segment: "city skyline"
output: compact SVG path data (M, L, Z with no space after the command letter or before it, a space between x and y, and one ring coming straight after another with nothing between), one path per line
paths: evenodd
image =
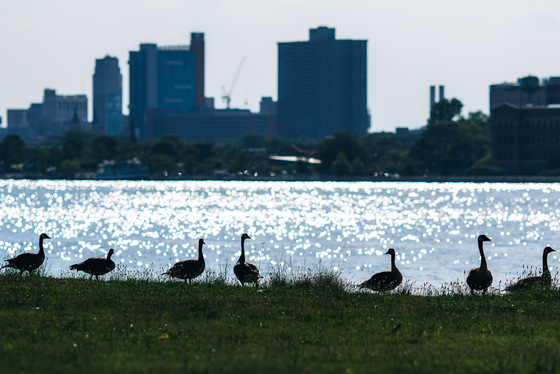
M560 29L560 4L546 0L535 2L529 7L520 1L497 0L490 3L479 1L450 4L442 0L375 4L364 1L335 2L285 1L280 4L268 1L164 1L76 2L61 0L45 3L33 0L0 4L0 33L12 36L0 40L4 58L0 60L0 116L6 126L6 109L28 108L31 103L40 102L45 88L52 88L63 95L87 94L92 114L92 77L96 60L107 55L118 57L122 76L128 78L128 53L142 43L156 43L160 45L188 45L191 32L204 32L206 41L206 97L214 97L217 108L224 108L222 86L228 91L241 61L245 59L231 97L231 106L258 111L261 96L270 96L277 100L277 43L305 40L309 29L324 26L335 28L339 39L368 39L368 107L372 115L372 131L393 131L397 127L417 128L425 124L429 114L429 85L445 85L446 97L456 97L464 103L464 113L479 110L488 113L488 91L491 84L515 81L518 77L534 75L540 78L560 75L559 53L554 50L555 35ZM128 114L128 80L123 78L123 113Z

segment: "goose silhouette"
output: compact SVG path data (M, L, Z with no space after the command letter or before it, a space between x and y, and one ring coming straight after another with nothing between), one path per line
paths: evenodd
M402 283L403 277L399 270L397 269L395 261L396 252L392 247L385 253L391 255L391 271L385 271L374 274L372 277L359 285L359 288L366 288L375 291L380 291L380 292L393 290L397 287Z
M198 259L192 259L180 261L174 264L168 271L163 273L162 275L169 275L173 277L185 280L185 282L189 281L189 284L191 284L193 279L199 276L204 272L205 266L205 262L202 249L205 243L204 239L200 238L198 246Z
M42 233L39 238L39 253L25 253L21 254L14 258L5 260L5 261L9 263L1 268L8 267L20 270L20 275L22 275L24 271L28 271L30 275L30 273L34 270L40 267L43 263L45 259L45 255L44 251L43 244L44 239L51 239L46 233Z
M478 246L481 258L481 263L480 267L475 268L471 269L467 277L466 281L471 291L471 294L474 294L474 290L481 291L485 294L492 283L493 279L491 272L488 269L486 260L483 249L483 242L492 240L485 235L480 235L477 240L478 242Z
M548 254L556 251L548 246L544 248L543 253L542 261L543 265L543 271L542 275L538 276L532 276L521 279L515 283L510 285L505 288L506 291L511 292L524 290L528 290L534 288L540 287L545 288L550 288L552 281L551 273L550 272L547 261Z
M95 257L89 258L84 261L80 263L76 264L70 266L70 270L82 271L86 273L91 275L89 279L92 279L94 275L98 281L99 275L103 275L108 273L115 268L115 263L111 260L111 256L114 254L114 250L111 248L108 252L107 257Z
M264 277L260 273L257 267L253 264L245 261L245 257L244 244L246 239L250 239L250 236L248 234L244 233L241 238L241 254L234 268L234 273L240 282L242 286L246 283L255 283L258 287L258 280Z

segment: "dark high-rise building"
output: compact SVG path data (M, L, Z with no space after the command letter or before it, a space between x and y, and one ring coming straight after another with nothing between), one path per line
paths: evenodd
M157 121L151 123L154 128L148 129L146 119L147 110L151 111L158 110L170 114L182 114L202 110L205 104L204 93L204 33L191 33L191 46L177 46L159 47L155 44L140 44L140 51L133 51L129 52L130 94L129 120L134 129L135 135L141 140L147 140L164 131Z
M117 135L121 133L122 113L122 77L118 63L118 58L107 56L105 58L96 60L95 72L93 76L93 126L96 131L103 134Z
M278 43L278 83L277 128L278 134L289 137L303 136L315 139L321 139L337 131L348 131L357 136L366 135L369 125L367 107L367 40L335 40L335 29L324 27L309 30L309 41Z

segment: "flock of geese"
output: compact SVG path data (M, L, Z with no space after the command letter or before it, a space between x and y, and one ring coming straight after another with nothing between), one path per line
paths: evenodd
M375 291L382 292L393 290L402 283L403 277L395 264L396 251L391 248L385 253L391 255L391 270L376 273L370 278L359 285L359 287ZM480 235L477 240L481 259L480 267L471 269L467 277L466 282L472 293L480 290L484 295L492 284L493 278L487 264L483 249L483 243L492 240L485 235ZM190 282L204 273L205 267L203 252L204 239L199 239L198 248L198 259L190 259L177 262L167 271L162 274ZM46 259L42 242L50 237L43 232L39 238L39 253L23 253L14 258L5 260L7 264L3 266L19 270L21 275L26 271L30 273L40 267ZM526 290L538 287L550 288L552 280L547 261L548 254L556 251L547 245L543 252L543 271L541 275L527 277L507 286L505 290L509 292ZM70 266L70 270L82 271L91 275L90 279L109 273L115 268L115 263L110 259L115 251L111 248L106 257L95 257L89 258L82 262ZM259 279L263 278L255 264L245 261L245 239L251 239L249 235L245 233L241 237L241 254L233 269L235 275L243 287L244 283L253 283L258 286Z

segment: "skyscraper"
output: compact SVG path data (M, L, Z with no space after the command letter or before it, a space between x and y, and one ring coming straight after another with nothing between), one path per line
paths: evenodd
M303 136L319 140L337 131L348 131L357 136L366 134L369 126L367 108L367 40L335 40L335 28L319 27L309 31L309 41L299 42L286 42L278 43L278 89L277 122L278 134L290 137Z
M141 140L148 140L156 137L165 132L165 123L156 121L150 121L148 126L147 118L163 117L167 114L181 114L194 112L198 109L203 109L205 104L204 93L204 33L191 33L191 46L177 46L159 47L155 44L140 44L140 51L130 51L129 55L130 91L130 122L134 129L135 135Z
M93 121L94 129L103 134L117 135L121 132L122 112L122 77L118 63L118 58L107 56L105 58L96 60L95 72L93 76Z

